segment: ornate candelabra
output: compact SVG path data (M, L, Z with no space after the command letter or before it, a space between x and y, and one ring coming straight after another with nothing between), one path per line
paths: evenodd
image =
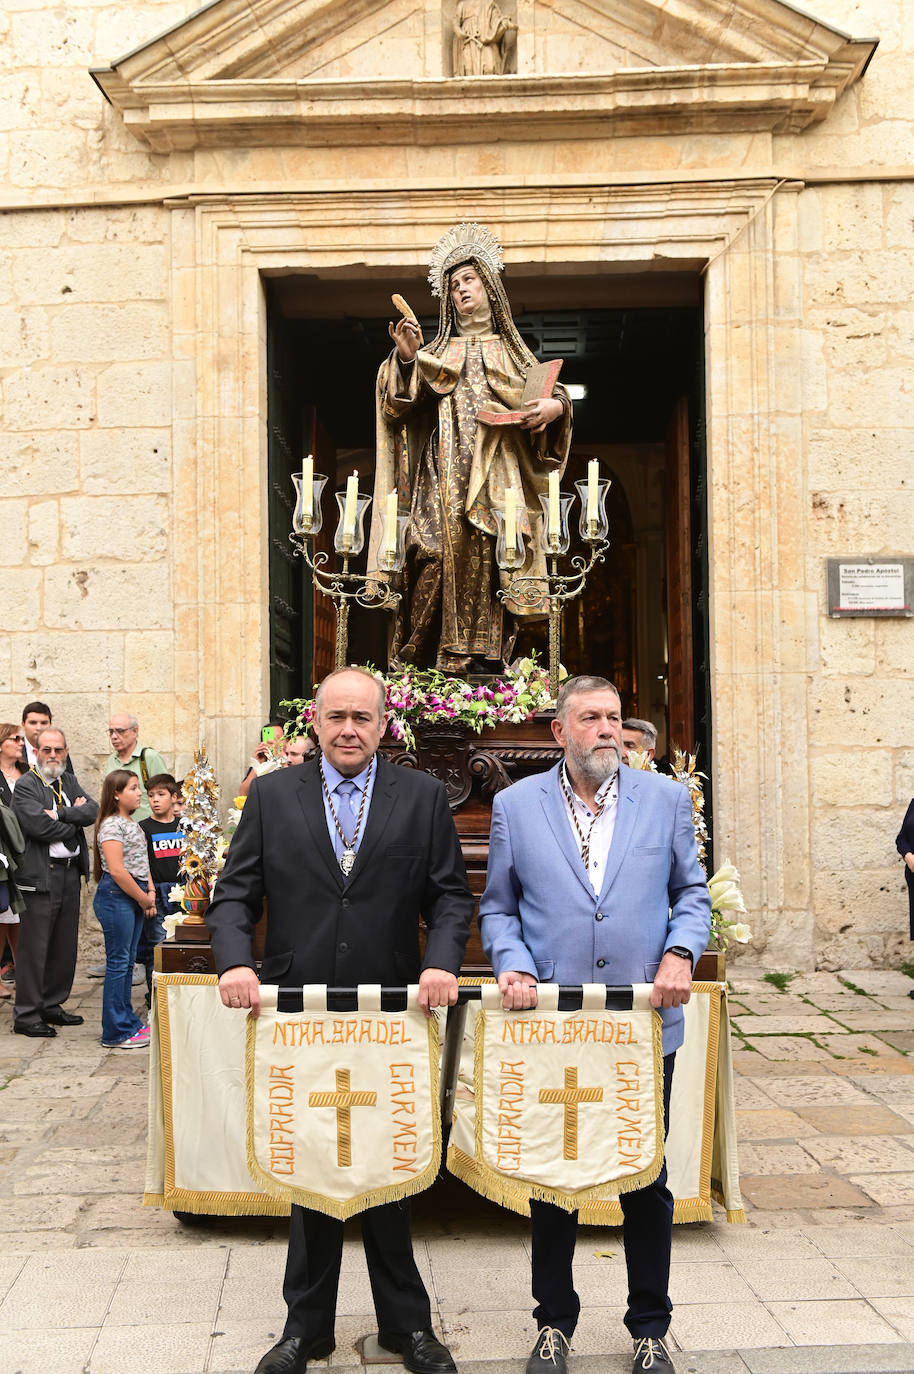
M547 562L546 574L519 573L527 558L523 535L517 524L517 492L507 489L505 508L495 510L498 532L495 558L502 570L513 575L498 595L502 602L534 608L548 602L549 626L549 682L554 700L558 696L561 644L561 616L563 604L578 597L583 591L592 568L603 559L609 544L609 530L605 504L611 481L599 477L597 462L591 460L587 478L575 482L581 505L579 524L580 537L590 550L587 556L575 555L571 560L571 573L559 573L559 558L568 556L570 545L569 520L574 497L559 490L557 474L550 474L549 493L539 497L544 513L538 538Z
M358 492L358 473L353 473L344 492L335 493L339 509L339 519L334 539L334 548L342 564L336 570L328 568L329 556L325 551L314 552L313 540L322 528L321 497L328 478L313 472L313 463L309 456L301 473L291 474L296 494L290 538L294 548L305 560L312 572L314 585L335 604L337 617L335 668L346 667L348 652L348 625L350 602L374 610L394 609L400 600L400 594L378 578L350 571L349 560L360 554L364 546L364 518L372 498ZM397 514L395 494L383 513L379 565L381 572L393 574L401 571L405 556L405 528L409 517Z

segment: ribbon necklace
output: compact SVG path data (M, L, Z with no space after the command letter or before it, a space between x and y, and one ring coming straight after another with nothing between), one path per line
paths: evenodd
M363 792L355 827L351 840L347 839L341 827L326 780L321 762L320 770L322 785L336 829L344 847L344 851L339 860L340 867L344 874L348 877L354 866L356 858L355 846L359 835L370 784L372 779L372 770L375 765L373 758Z
M612 789L612 781L606 791L596 810L592 815L586 837L578 821L573 797L566 780L566 771L564 763L560 771L560 781L563 793L569 808L572 820L579 839L581 855L586 870L589 874L589 860L593 829L609 799Z
M48 782L33 765L29 771L35 775L43 785L47 787L56 795L59 806L65 806L65 801L61 783L59 778L53 783Z

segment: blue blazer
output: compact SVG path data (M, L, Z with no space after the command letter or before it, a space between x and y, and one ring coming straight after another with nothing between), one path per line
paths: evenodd
M526 972L543 981L570 984L601 982L612 985L652 982L666 948L677 945L689 948L695 961L706 949L710 926L710 903L706 878L698 861L689 794L684 786L658 774L620 766L617 816L600 895L594 895L573 835L561 789L558 766L547 773L522 780L495 796L491 824L487 885L478 910L482 943L497 976L511 970ZM672 1053L683 1041L683 1009L662 1009L664 1054Z

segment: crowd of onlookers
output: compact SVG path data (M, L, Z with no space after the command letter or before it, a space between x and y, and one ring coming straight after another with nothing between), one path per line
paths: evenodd
M108 732L111 750L104 764L100 799L96 802L76 776L63 730L54 725L49 705L36 700L23 707L21 724L0 723L0 999L14 999L13 1032L35 1038L53 1038L61 1027L81 1024L84 1018L65 1009L76 971L81 884L92 876L96 884L92 905L105 940L105 961L89 969L89 975L104 978L101 1043L112 1048L142 1048L149 1044L149 1026L133 1007L133 985L146 981L146 1008L150 1007L155 948L165 937L165 918L179 909L171 894L180 878L182 788L156 749L140 743L138 717L126 711L111 716ZM301 762L314 747L308 736L286 739L280 720L265 726L239 793L244 795L257 773Z

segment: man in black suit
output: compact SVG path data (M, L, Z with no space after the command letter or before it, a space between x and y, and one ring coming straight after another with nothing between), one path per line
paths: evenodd
M264 775L254 781L207 916L224 1005L259 1012L260 999L251 938L265 896L268 915L262 979L282 986L420 983L419 1003L428 1011L457 1001L457 979L473 909L464 863L443 785L427 774L391 765L376 754L386 726L384 685L364 669L342 669L327 676L317 691L315 728L321 748L321 761ZM429 1299L413 1257L408 1204L394 1203L363 1211L360 1220L382 1347L399 1354L413 1374L454 1374L454 1361L432 1332ZM334 1347L334 1321L343 1242L343 1223L315 1211L293 1206L284 1287L288 1314L282 1340L261 1359L254 1374L302 1374L309 1359L325 1358ZM420 962L418 923L420 913L429 929L425 956Z
M88 876L88 845L83 830L97 819L98 804L88 796L73 773L66 770L67 746L63 731L48 726L37 735L34 766L16 784L12 805L27 843L17 880L27 905L21 923L16 956L16 993L13 1030L25 1036L47 1038L57 1035L57 1027L83 1024L82 1016L65 1011L62 1005L70 995L76 966L81 879Z

